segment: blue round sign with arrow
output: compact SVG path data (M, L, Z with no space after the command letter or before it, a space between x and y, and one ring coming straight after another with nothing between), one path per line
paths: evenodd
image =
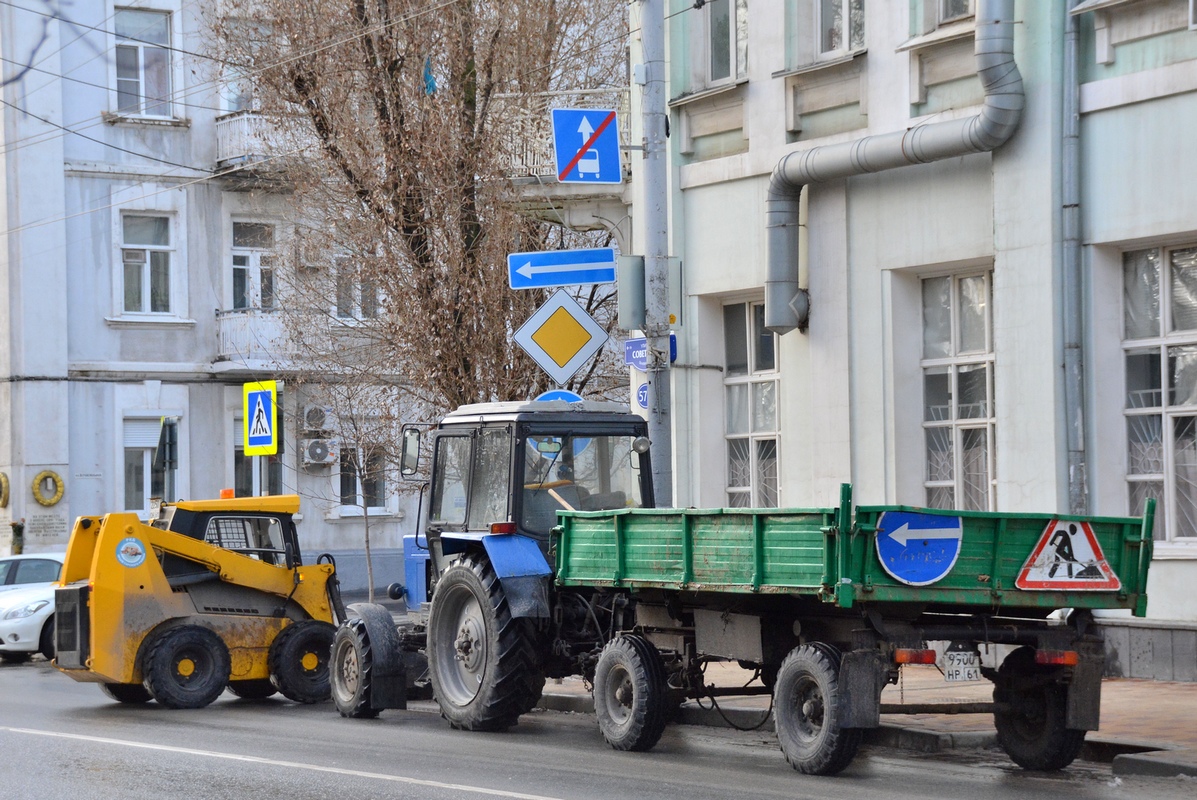
M963 529L962 518L905 511L888 511L883 513L878 521L876 536L877 556L886 572L897 581L912 586L921 586L935 583L950 573L960 553Z

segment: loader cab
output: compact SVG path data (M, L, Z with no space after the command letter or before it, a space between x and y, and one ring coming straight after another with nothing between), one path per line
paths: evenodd
M432 464L428 527L430 542L442 537L459 541L481 538L499 523L499 530L535 538L546 551L557 512L653 507L653 500L646 423L619 404L549 402L485 404L465 407L447 416L431 437ZM444 554L458 551L463 547L445 542Z
M240 498L203 501L184 501L163 506L153 526L204 541L209 544L274 565L292 568L303 565L293 514L298 511L298 497L291 495L270 497ZM198 565L176 555L165 554L163 568L168 577L183 577L194 572L202 574L208 570L197 570Z

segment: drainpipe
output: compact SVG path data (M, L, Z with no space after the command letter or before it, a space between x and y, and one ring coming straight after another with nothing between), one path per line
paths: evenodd
M1070 514L1088 514L1087 464L1085 448L1083 324L1081 226L1080 210L1079 35L1077 17L1069 13L1079 0L1070 0L1065 16L1065 31L1063 61L1061 200L1062 204L1062 307L1064 356L1064 408Z
M867 137L856 141L786 154L776 165L770 181L766 203L767 229L767 264L765 308L766 328L778 334L807 329L808 295L798 285L798 261L799 199L805 185L993 150L1007 141L1018 125L1025 102L1021 77L1013 56L1013 0L977 0L975 58L985 95L981 112L965 119L920 124L903 131Z

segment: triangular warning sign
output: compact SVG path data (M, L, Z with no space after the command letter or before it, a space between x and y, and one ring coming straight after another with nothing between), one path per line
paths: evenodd
M1016 579L1015 587L1026 590L1091 590L1112 591L1121 589L1121 583L1108 564L1089 524L1081 521L1051 520Z
M251 427L249 433L250 437L256 439L262 437L271 438L272 434L269 416L266 411L261 395L256 396L256 405L253 414Z

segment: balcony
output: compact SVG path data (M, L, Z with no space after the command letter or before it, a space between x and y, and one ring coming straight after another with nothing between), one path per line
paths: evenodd
M248 309L216 310L216 317L219 340L216 362L219 371L233 371L245 369L270 371L287 368L295 354L285 328L282 315L270 310Z

